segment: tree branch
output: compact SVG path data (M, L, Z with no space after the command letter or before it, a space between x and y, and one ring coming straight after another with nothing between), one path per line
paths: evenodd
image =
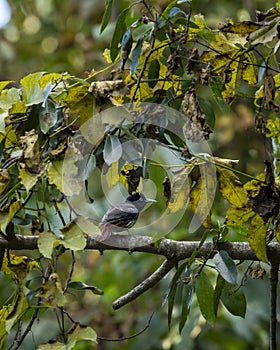
M158 242L154 243L151 237L145 236L122 235L113 235L103 242L99 242L95 240L94 236L87 236L87 244L85 249L98 250L101 252L108 250L112 250L142 252L165 256L168 260L179 261L190 257L194 250L198 249L199 245L199 241L179 241L163 238ZM200 258L208 257L211 252L210 259L215 253L215 251L225 250L233 260L238 260L242 261L247 260L258 260L255 254L252 250L247 242L229 242L217 243L207 242L202 245L196 257ZM4 248L14 250L34 250L38 249L38 236L28 236L16 235L10 240L0 235L0 248ZM280 263L280 244L276 243L270 243L267 247L267 252L268 258L271 263Z

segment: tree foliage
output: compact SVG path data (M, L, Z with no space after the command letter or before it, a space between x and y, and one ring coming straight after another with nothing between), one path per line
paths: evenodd
M90 211L97 202L97 213L104 209L99 177L105 180L108 191L122 184L122 193L140 192L150 178L157 186L159 204L155 211L162 210L174 215L187 210L189 217L195 218L189 231L199 229L200 247L187 259L175 262L177 269L170 281L164 300L168 306L168 325L172 327L175 311L180 313L179 329L182 333L191 312L191 305L197 302L202 316L212 325L216 322L222 304L232 315L246 317L246 300L235 263L226 251L212 252L214 266L208 268L210 256L197 260L199 249L206 240L212 239L217 250L219 243L235 237L248 242L259 260L268 264L267 245L271 239L280 240L279 209L279 97L280 73L276 58L279 47L278 31L280 20L279 4L265 12L258 12L256 22L227 20L217 28L209 28L202 14L193 13L191 1L170 1L162 12L141 0L143 14L137 18L132 18L133 3L121 11L117 19L109 48L103 53L109 65L102 71L93 71L85 78L76 77L68 73L35 72L24 76L18 84L9 80L0 82L0 140L1 158L0 181L0 225L2 238L9 242L17 236L23 240L30 235L38 236L38 252L26 256L1 248L2 273L13 278L13 296L1 307L0 347L3 347L9 334L15 335L10 349L19 348L41 312L49 308L56 315L60 334L52 344L40 344L38 349L74 349L76 343L82 340L96 344L97 338L94 328L74 321L68 311L72 290L76 293L87 291L103 296L103 290L82 280L73 280L76 252L83 251L87 244L87 236L99 234L96 211ZM267 141L267 158L261 174L250 174L238 169L238 161L195 151L188 146L211 140L211 135L215 130L217 114L229 112L237 99L254 100L255 130ZM151 158L160 147L165 152L171 152L181 161L177 164L156 164ZM101 32L105 30L110 21L113 1L106 1L106 8L101 25ZM155 245L159 245L162 237L168 233L152 227L151 236ZM180 233L187 228L182 223L169 234L176 240L187 239ZM71 259L67 273L60 268L64 258L70 251ZM145 220L154 220L152 206ZM131 152L130 156L122 159L121 152ZM22 329L22 320L28 320L26 328ZM163 187L160 183L167 174Z

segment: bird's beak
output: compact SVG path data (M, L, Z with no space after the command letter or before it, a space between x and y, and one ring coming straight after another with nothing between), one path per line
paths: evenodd
M146 198L145 202L146 200L146 204L147 203L157 202L157 200Z

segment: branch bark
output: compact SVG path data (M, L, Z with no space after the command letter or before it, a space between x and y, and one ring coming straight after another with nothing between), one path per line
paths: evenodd
M176 241L169 239L163 238L158 242L154 243L151 237L145 236L113 235L104 242L97 242L94 238L94 236L87 236L87 244L85 249L98 250L101 252L108 250L114 250L134 252L142 252L165 256L167 260L175 261L179 261L190 257L194 250L199 248L199 241ZM247 242L227 242L219 243L205 242L199 250L196 256L197 258L201 258L205 257L212 258L216 251L225 250L233 260L238 260L242 261L249 260L259 260ZM38 236L27 236L17 235L9 240L2 236L0 236L0 248L4 248L14 250L34 250L38 249ZM267 247L268 260L272 263L280 263L280 244L276 243L270 243Z

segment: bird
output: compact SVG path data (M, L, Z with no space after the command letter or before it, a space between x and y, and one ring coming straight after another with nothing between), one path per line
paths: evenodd
M121 232L127 230L133 226L134 226L139 216L140 211L143 210L147 203L156 202L156 200L147 198L142 194L137 192L130 195L126 198L125 202L112 207L105 213L100 222L99 226L101 230L101 234L97 235L96 240L100 241L104 241L109 237L112 232Z

